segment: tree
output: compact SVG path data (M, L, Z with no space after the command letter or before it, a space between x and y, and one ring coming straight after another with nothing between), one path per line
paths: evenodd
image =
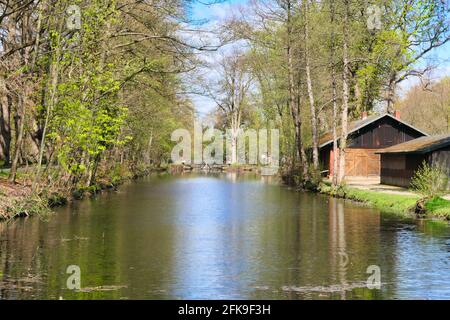
M330 34L330 62L331 76L332 98L332 118L333 116L332 124L333 146L333 169L332 182L335 187L338 183L338 138L337 134L338 118L339 111L338 104L337 89L336 60L336 35L334 29L336 18L336 8L333 0L329 1L330 11L330 23L331 27Z
M395 108L401 111L403 119L426 132L430 134L446 134L450 132L450 78L446 77L437 81L431 83L424 88L423 84L418 84L410 88L403 99L399 101L395 104Z
M318 136L318 128L316 112L316 108L313 88L311 72L311 56L309 47L310 45L310 32L309 28L310 23L309 21L310 7L308 1L303 1L304 11L303 20L304 18L304 55L305 59L304 66L305 64L306 77L307 89L310 107L311 130L312 134L312 157L313 167L316 172L319 168Z
M423 68L419 68L417 64L423 58L430 52L446 43L450 40L450 26L448 22L448 15L450 9L445 1L437 0L414 1L403 0L388 2L386 6L386 28L379 37L379 41L384 49L388 59L386 66L388 71L387 92L387 111L393 113L393 108L396 96L396 89L399 84L406 79L412 76L422 76L430 69L429 65Z
M229 55L223 57L220 62L219 80L214 89L210 90L211 96L217 104L218 110L225 118L230 127L231 153L231 164L237 164L237 144L243 119L242 117L245 110L248 105L248 96L252 83L253 79L250 74L247 59L244 55L237 51L235 51Z
M51 186L68 190L93 186L99 179L107 179L117 170L138 173L151 163L167 162L171 147L170 131L181 126L190 127L193 116L192 104L184 93L185 87L181 75L197 68L197 52L213 50L217 48L202 41L188 40L185 29L187 1L178 0L164 0L157 3L128 0L114 0L77 1L75 9L68 1L25 0L0 2L0 93L0 160L11 166L10 179L13 183L24 164L33 164L36 192ZM72 18L81 23L72 26Z
M349 41L350 41L349 34L350 10L350 4L348 0L344 0L344 10L343 33L343 76L342 74L343 82L343 104L341 116L341 133L340 140L339 163L339 169L337 181L338 184L342 184L343 180L345 176L345 171L346 159L345 155L347 143L348 131L348 118L350 86L349 81L350 74Z

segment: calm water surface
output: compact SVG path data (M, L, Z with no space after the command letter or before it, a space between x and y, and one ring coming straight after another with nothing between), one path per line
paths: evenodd
M37 218L21 219L8 224L0 224L0 299L158 299L433 299L437 298L450 299L450 227L443 223L409 221L350 203L314 194L299 193L280 186L275 182L262 178L226 174L218 175L155 176L122 186L118 192L106 194L61 208L45 222ZM66 289L68 265L78 265L81 270L81 291L76 292ZM382 286L380 290L366 289L367 268L372 265L380 266Z

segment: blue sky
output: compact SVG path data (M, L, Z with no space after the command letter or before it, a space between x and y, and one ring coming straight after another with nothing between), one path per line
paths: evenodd
M213 20L219 18L219 19L225 17L231 8L241 5L244 5L249 1L245 0L226 0L225 2L210 5L206 5L196 2L193 6L192 14L195 19L204 19ZM208 0L204 0L206 1L201 2L208 2ZM210 0L211 3L214 0Z
M241 6L245 6L250 0L228 0L221 3L209 5L205 5L198 2L195 3L192 8L192 19L205 20L212 24L229 16L232 12L237 10ZM431 52L427 57L437 59L438 62L436 70L432 72L431 77L435 79L450 75L450 43L447 44ZM209 99L201 97L195 97L193 98L197 111L203 116L214 108L214 102ZM399 93L402 94L406 93L411 86L419 82L418 78L411 78L401 83ZM425 59L420 65L426 65ZM208 0L203 1L207 2Z

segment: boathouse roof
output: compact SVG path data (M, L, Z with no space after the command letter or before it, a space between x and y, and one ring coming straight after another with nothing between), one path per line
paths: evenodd
M386 117L390 118L412 129L413 130L418 132L425 136L428 136L428 134L415 127L399 118L387 113L382 114L378 114L369 116L365 118L349 122L348 127L348 135L356 132L373 123ZM332 143L333 143L333 135L332 131L330 131L321 136L319 140L319 148L322 148ZM340 126L337 130L337 135L339 139L341 132Z
M428 136L422 137L387 148L379 150L377 153L382 154L405 154L409 153L414 154L423 154L431 152L435 150L450 146L450 134L443 134L445 135Z

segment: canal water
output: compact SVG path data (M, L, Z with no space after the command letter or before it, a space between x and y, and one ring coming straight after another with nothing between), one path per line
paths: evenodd
M314 194L295 192L268 178L232 174L202 175L189 174L182 176L154 176L124 185L116 192L105 193L95 198L77 202L62 208L45 220L37 218L20 219L8 224L0 224L0 298L5 299L433 299L437 298L450 299L450 229L447 224L432 222L415 222L348 202ZM79 273L68 274L69 265L80 269L79 278L69 278ZM81 290L70 290L66 285L71 284L81 281ZM378 270L381 282L379 289L376 282Z

